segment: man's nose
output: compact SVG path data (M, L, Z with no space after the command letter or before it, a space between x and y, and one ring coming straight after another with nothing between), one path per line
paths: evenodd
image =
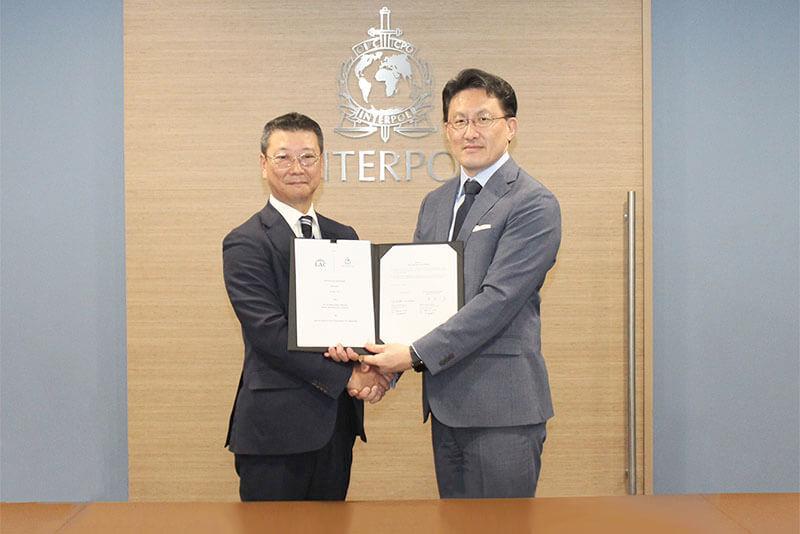
M478 133L478 129L473 120L469 120L466 126L463 134L465 138L473 138L477 137Z

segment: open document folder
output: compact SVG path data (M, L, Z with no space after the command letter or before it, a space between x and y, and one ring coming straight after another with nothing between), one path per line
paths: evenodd
M411 343L448 319L463 305L463 242L433 243L375 244L362 240L340 240L296 239L292 242L291 259L288 349L321 352L338 343L362 353L365 343Z

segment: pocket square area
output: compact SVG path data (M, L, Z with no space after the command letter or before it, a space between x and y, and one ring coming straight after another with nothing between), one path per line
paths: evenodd
M473 233L491 228L491 224L485 224L481 225L476 225L472 230Z

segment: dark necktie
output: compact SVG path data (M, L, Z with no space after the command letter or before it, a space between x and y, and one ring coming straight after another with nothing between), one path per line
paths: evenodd
M463 202L456 213L455 222L452 235L452 240L456 239L466 217L474 201L477 194L481 191L482 187L477 181L469 179L464 184L465 197Z
M307 239L312 238L313 240L312 225L312 217L308 215L304 215L299 218L299 220L303 237Z

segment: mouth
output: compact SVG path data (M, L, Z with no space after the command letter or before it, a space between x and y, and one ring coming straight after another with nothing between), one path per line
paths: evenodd
M463 149L465 151L476 151L482 149L483 147L479 145L465 145Z

